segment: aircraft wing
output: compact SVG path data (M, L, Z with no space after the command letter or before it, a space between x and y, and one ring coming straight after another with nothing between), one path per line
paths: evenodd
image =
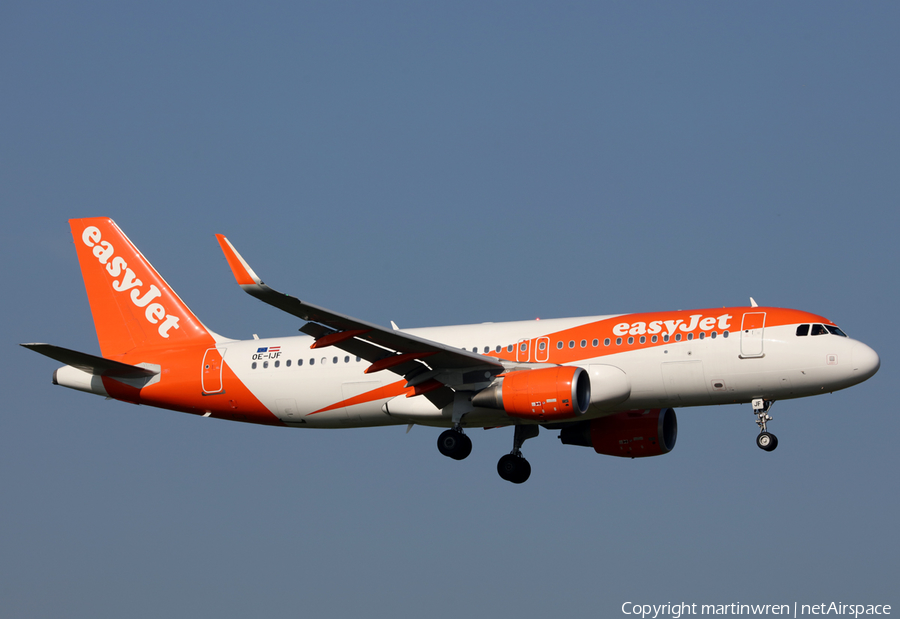
M100 357L44 343L25 343L20 345L60 362L91 374L116 378L147 378L156 375L159 371L135 366Z
M498 374L504 372L504 366L498 359L481 355L347 316L303 301L270 288L262 281L223 234L216 236L238 283L245 292L286 312L309 322L299 330L316 338L313 348L334 346L373 363L365 372L370 373L386 369L405 377L409 386L420 386L424 391L436 387L435 382L455 389L474 390L483 388ZM452 401L452 393L445 392L442 398L428 398L444 400L448 395Z

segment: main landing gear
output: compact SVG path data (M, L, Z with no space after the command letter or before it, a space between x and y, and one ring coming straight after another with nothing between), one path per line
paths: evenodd
M497 467L498 472L501 478L516 484L520 484L526 481L530 477L531 471L531 467L527 460L521 455L521 447L525 440L538 436L539 430L539 425L515 425L514 446L512 451L500 458Z
M521 447L525 440L536 437L539 432L539 425L516 425L515 429L513 450L499 459L497 467L498 473L502 479L517 484L523 483L530 477L531 467L528 461L522 456ZM443 431L438 438L437 445L441 454L456 460L462 460L471 454L472 446L471 439L463 433L461 425L457 424L451 429Z
M778 438L773 434L768 432L766 426L767 422L774 419L767 413L774 402L759 398L752 401L753 411L757 418L757 424L760 428L760 432L757 437L756 442L758 447L766 451L772 451L778 447Z
M440 434L437 444L441 454L456 460L462 460L470 455L472 448L472 442L470 438L464 434L460 425L458 425L453 428L445 431Z

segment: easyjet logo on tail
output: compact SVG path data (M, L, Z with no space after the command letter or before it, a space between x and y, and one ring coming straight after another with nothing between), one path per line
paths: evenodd
M153 300L162 296L162 293L156 285L152 284L145 290L142 289L143 283L128 266L126 260L120 256L115 255L115 249L111 243L102 239L102 235L98 227L90 226L84 229L81 238L85 245L92 248L92 252L100 264L104 265L107 272L114 278L112 285L113 289L120 293L127 293L132 303L138 308L144 309L144 318L153 325L158 325L158 332L161 337L168 338L170 329L178 329L179 317L168 313L164 305Z

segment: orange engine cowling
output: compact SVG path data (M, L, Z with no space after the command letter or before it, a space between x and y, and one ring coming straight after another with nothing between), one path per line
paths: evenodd
M504 376L501 382L485 389L474 396L472 402L477 406L503 409L509 416L543 421L558 420L573 418L586 412L590 404L590 379L588 373L580 367L560 366L530 370L510 372Z
M661 455L673 450L677 436L677 418L673 409L668 408L625 412L566 426L561 431L559 437L563 444L569 444L593 447L597 453L631 458Z

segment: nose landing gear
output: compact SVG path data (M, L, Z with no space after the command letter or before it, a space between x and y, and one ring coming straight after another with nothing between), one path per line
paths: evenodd
M772 451L777 448L778 440L774 434L768 432L766 426L767 422L774 419L767 413L774 402L760 398L752 400L753 411L757 418L757 424L760 428L760 432L756 440L757 446L766 451Z

